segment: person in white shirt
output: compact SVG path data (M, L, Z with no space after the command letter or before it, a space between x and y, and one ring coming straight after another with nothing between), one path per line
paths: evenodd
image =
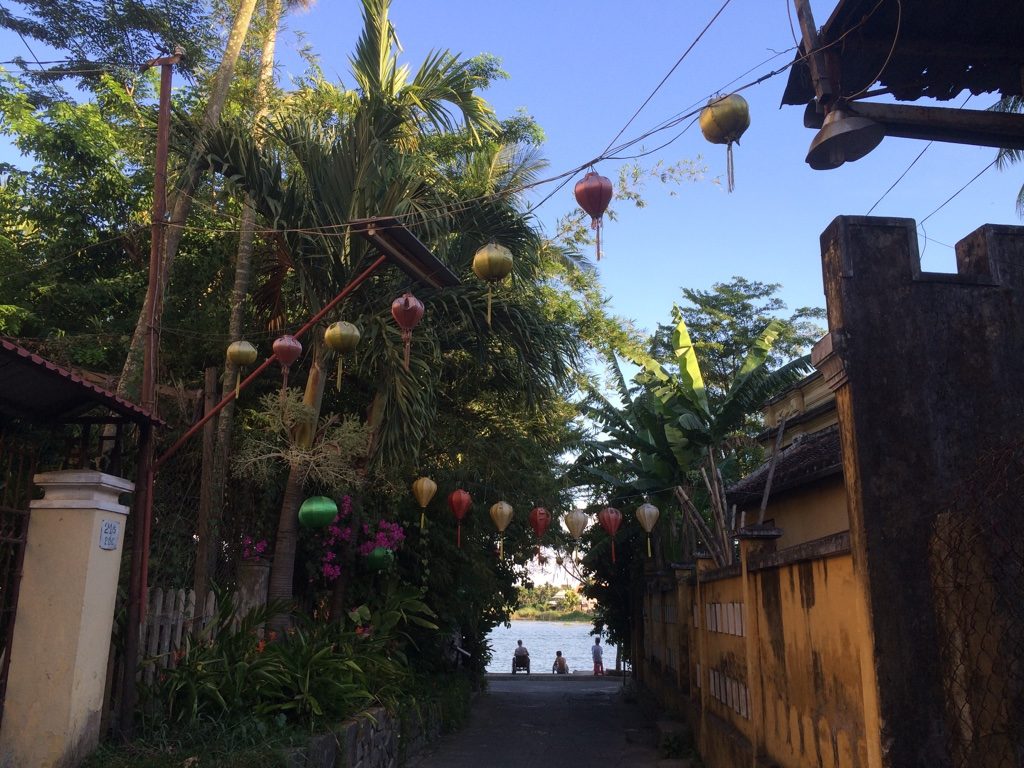
M592 653L594 668L593 675L604 675L603 660L603 649L600 644L600 638L595 638L595 642L592 648Z

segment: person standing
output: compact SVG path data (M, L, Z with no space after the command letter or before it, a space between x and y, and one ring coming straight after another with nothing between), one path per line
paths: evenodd
M603 649L600 644L600 638L596 637L592 651L594 675L604 675L603 660Z

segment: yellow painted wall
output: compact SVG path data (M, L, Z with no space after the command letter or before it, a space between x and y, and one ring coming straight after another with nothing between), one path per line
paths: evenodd
M845 488L841 473L798 488L798 492L785 494L773 499L766 512L766 520L770 518L775 526L784 532L776 544L780 549L848 530L849 526ZM748 510L747 519L752 519ZM753 513L756 520L756 508Z
M864 721L864 702L861 657L869 642L869 630L860 612L855 610L857 584L854 578L851 555L844 555L763 570L751 574L755 581L760 623L757 641L761 672L761 700L758 707L763 717L764 753L784 768L819 766L823 768L868 768Z

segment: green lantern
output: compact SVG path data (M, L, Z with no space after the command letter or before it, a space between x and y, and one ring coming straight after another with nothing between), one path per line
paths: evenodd
M376 547L371 551L367 557L367 565L370 570L379 572L390 569L394 562L394 554L392 550L385 547Z
M338 508L333 499L323 496L314 496L305 500L300 507L298 517L300 524L312 528L322 528L333 522L338 513Z

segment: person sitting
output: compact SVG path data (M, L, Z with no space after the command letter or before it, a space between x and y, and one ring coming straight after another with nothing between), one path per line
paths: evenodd
M558 649L552 668L552 673L557 674L568 674L569 670L567 662L561 651Z
M523 644L521 639L517 641L517 647L514 652L512 669L513 675L518 670L525 670L529 675L530 671L530 659L528 650Z

